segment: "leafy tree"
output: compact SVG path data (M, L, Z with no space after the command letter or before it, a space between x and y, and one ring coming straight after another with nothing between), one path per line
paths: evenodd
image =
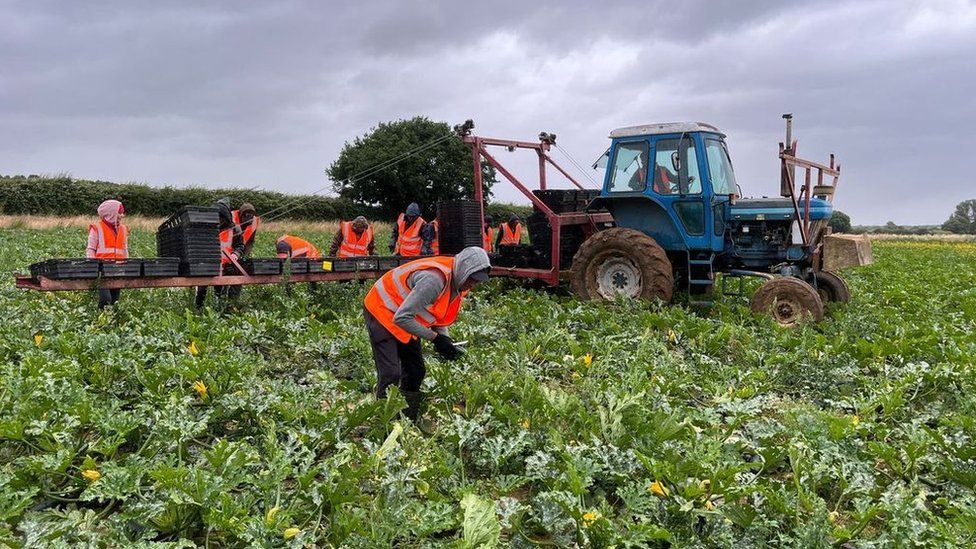
M954 212L942 226L942 229L953 233L962 234L976 234L976 199L970 199L959 203L956 207Z
M828 225L834 233L850 233L852 228L851 220L849 216L842 211L836 210L832 214L828 221Z
M427 214L432 214L437 200L452 200L473 197L473 178L470 149L457 138L448 124L432 121L425 117L415 118L380 124L365 135L345 144L339 156L326 172L334 182L333 188L342 198L368 206L379 206L382 212L391 217L402 211L412 202L417 202ZM496 181L495 170L483 162L481 168L487 199L492 184ZM443 139L413 155L403 157L409 152L439 139Z

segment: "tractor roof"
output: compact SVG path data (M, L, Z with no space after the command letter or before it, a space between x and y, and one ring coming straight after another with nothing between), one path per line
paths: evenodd
M712 125L699 122L674 122L670 123L657 123L625 127L614 129L610 134L610 138L628 137L635 136L665 134L700 132L705 132L718 133L724 136L722 132Z

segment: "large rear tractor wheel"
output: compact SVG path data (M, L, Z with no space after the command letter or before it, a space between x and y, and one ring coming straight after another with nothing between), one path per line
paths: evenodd
M674 281L671 263L662 247L651 237L635 229L611 228L597 233L584 241L573 259L571 281L573 292L582 299L593 300L611 300L619 296L644 299L659 299L666 303L670 302L674 289Z
M848 303L851 298L850 290L846 282L842 277L835 273L830 271L820 271L813 274L816 288L821 299L825 303L831 302L842 303Z
M824 307L821 298L813 287L799 278L787 277L781 277L766 281L753 295L750 306L753 312L759 314L769 314L780 326L791 327L809 321L818 322L822 320L824 315Z

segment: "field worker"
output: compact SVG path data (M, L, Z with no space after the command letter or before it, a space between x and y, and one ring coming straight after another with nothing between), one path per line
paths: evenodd
M239 210L234 210L232 214L234 222L241 228L244 242L244 248L242 256L248 258L251 254L251 250L255 240L256 233L260 225L261 219L256 214L254 206L249 203L243 203Z
M483 247L488 254L493 253L495 236L495 230L493 227L493 218L489 215L484 216L483 241Z
M507 222L501 224L499 228L496 242L496 246L507 245L517 245L521 242L522 226L519 217L513 213Z
M230 259L238 260L243 257L244 249L243 232L238 224L234 222L234 217L229 205L229 198L224 198L217 201L214 205L218 211L219 217L219 222L221 254L221 266L224 274L233 275L241 275L239 271ZM226 292L231 299L236 298L240 293L240 286L232 286L228 289L222 286L215 286L215 295L222 296ZM202 308L205 302L207 293L207 286L198 286L196 297L196 308Z
M420 232L425 222L421 215L421 211L417 203L411 203L407 208L405 213L400 214L394 226L390 250L396 255L405 257L420 256L422 249L422 240Z
M459 358L462 352L447 334L447 327L455 321L464 298L475 285L488 279L491 265L487 254L481 247L467 247L454 257L438 257L417 259L385 273L370 289L364 300L366 325L377 373L376 398L385 398L388 386L397 385L409 405L403 414L414 421L418 418L423 400L421 386L425 373L421 340L431 341L439 354L445 359L452 360Z
M276 242L276 251L278 258L282 259L293 258L298 258L319 259L321 256L319 249L312 243L296 236L285 234L278 238Z
M128 248L127 244L128 228L120 222L124 214L124 206L119 200L106 200L98 206L97 211L99 218L98 222L90 225L86 253L86 258L105 260L123 260L128 258ZM99 301L97 306L102 309L117 302L120 296L120 289L98 289Z
M421 233L422 239L422 255L439 255L439 237L438 239L439 223L435 218L434 220L424 225Z
M374 231L364 216L358 216L350 222L346 221L340 222L339 230L334 238L330 247L329 256L343 258L369 256L375 255Z

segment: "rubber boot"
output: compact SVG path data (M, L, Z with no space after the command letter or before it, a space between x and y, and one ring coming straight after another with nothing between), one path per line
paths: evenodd
M421 414L422 410L421 410L424 399L424 394L420 391L411 391L403 390L401 393L407 403L407 407L402 412L403 415L412 421L416 423Z

